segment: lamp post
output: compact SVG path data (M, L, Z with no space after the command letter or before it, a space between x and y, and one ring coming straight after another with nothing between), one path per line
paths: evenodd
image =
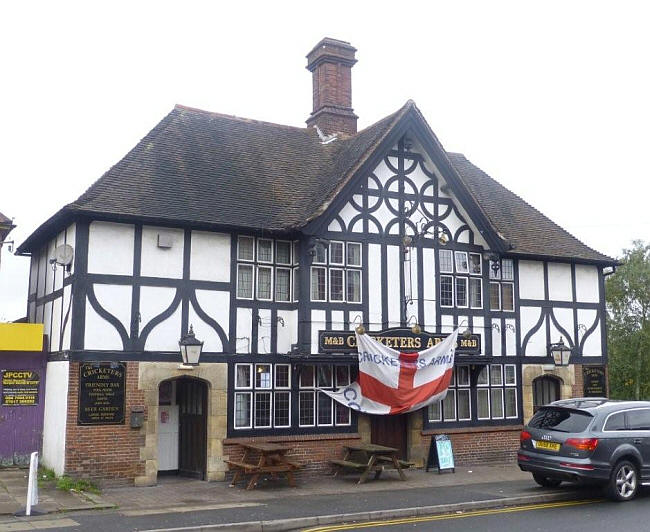
M562 336L558 343L552 344L550 346L550 352L554 362L555 366L567 366L569 363L571 352L571 348L564 344Z
M200 341L195 337L192 325L190 325L189 332L184 336L183 336L179 342L179 346L182 359L182 366L189 367L198 366L200 357L204 342Z

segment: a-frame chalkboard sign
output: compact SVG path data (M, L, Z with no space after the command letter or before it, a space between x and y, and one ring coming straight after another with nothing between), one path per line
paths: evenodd
M455 473L455 468L453 452L451 441L447 435L442 434L432 437L429 450L426 467L427 473L431 467L437 467L439 473L451 471L450 472Z

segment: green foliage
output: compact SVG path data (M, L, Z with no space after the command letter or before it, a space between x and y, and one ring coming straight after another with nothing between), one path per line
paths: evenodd
M641 241L634 241L632 249L624 250L622 265L617 268L616 273L606 279L606 297L608 308L608 343L610 390L612 398L625 399L650 399L650 246Z
M82 479L74 479L65 475L58 478L57 481L56 488L65 491L73 491L80 492L84 491L92 493L99 494L100 492L97 486L90 481Z
M37 479L39 487L43 487L55 480L55 475L54 471L48 468L41 465L38 469Z

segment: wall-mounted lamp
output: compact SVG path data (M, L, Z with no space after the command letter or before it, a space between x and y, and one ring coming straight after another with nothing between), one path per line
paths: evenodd
M566 366L569 364L571 352L571 348L564 344L562 336L558 342L549 346L550 353L556 366Z
M199 360L202 350L204 342L200 341L195 337L192 324L190 326L188 333L179 340L179 345L183 366L187 366L191 367L199 365Z
M361 335L365 334L366 330L361 321L362 320L362 316L358 314L358 316L357 314L352 322L353 323L358 323L358 324L355 329L355 332L360 335Z
M414 334L419 334L423 331L417 321L417 319L415 315L411 315L407 321L406 326L408 327L413 321L413 325L411 327L411 332Z

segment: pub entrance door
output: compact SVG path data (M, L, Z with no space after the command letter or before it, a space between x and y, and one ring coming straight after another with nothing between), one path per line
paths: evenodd
M207 400L208 390L207 383L198 379L183 377L176 380L176 398L179 414L179 448L178 471L180 475L187 476L204 480L206 475L207 451Z
M371 442L376 444L400 449L400 458L406 460L408 449L407 426L408 414L402 414L400 415L371 415Z

